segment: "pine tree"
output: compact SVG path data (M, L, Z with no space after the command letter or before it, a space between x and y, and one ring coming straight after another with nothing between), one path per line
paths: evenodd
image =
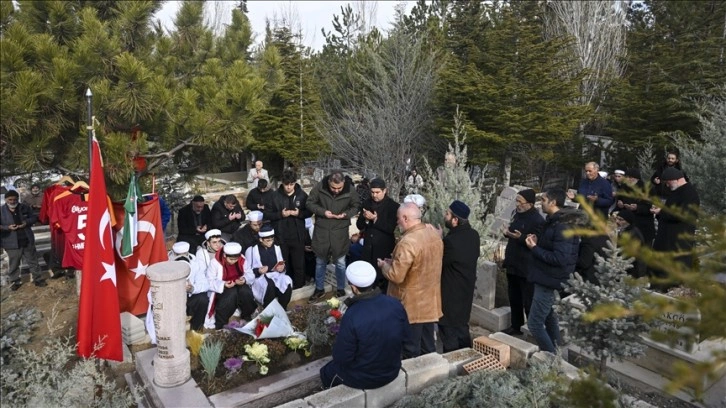
M633 259L622 256L623 251L608 240L608 248L604 249L607 257L603 258L596 254L596 276L601 285L585 281L577 274L568 280L568 290L585 308L574 307L567 299L560 300L556 308L560 321L565 322L570 340L587 352L592 353L599 362L599 372L604 374L608 360L620 360L625 357L636 357L644 353L645 349L639 336L648 331L649 327L642 316L632 315L593 321L586 319L585 314L597 308L612 304L628 307L632 305L641 297L642 283L631 280L626 271L632 267Z
M489 230L493 223L493 217L486 217L489 202L494 197L496 190L496 179L486 179L487 167L483 168L473 182L471 176L472 169L467 166L468 159L466 142L467 134L462 117L462 113L457 110L452 131L453 144L449 144L445 157L445 164L434 170L425 158L422 173L425 183L425 190L423 194L426 200L427 211L424 215L424 221L436 226L444 226L444 214L454 200L459 200L463 202L470 208L471 212L468 219L471 225L479 234L482 238L488 235ZM484 248L484 254L494 248ZM486 244L487 240L482 239L482 244Z

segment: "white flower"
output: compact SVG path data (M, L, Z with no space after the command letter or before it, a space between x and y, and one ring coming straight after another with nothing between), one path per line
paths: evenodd
M335 297L328 299L326 302L329 307L333 309L337 309L340 305L340 302L338 298Z

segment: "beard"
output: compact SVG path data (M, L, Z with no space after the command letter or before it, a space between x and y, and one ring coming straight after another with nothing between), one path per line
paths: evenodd
M18 203L15 203L13 204L7 203L7 204L9 208L9 209L14 210L16 207L17 209Z
M445 219L444 222L445 226L449 229L452 229L453 227L452 223L450 219L448 220Z

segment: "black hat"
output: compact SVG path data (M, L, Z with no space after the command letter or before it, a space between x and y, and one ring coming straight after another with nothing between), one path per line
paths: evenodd
M261 228L260 227L259 235L261 238L270 237L275 235L275 232L271 224L267 223L268 224L263 224Z
M667 167L662 173L660 178L664 181L673 180L677 180L683 178L684 176L683 172L673 167Z
M625 172L625 176L628 177L639 179L641 179L641 173L639 169L635 168L628 168Z
M517 194L523 197L527 203L531 203L534 204L536 200L536 195L534 190L532 189L526 189L519 191Z
M5 194L5 198L12 197L19 197L19 193L15 190L8 190Z
M468 219L469 213L470 215L470 210L468 206L459 200L454 200L451 204L449 208L453 214L459 218L464 219Z
M384 180L379 178L374 178L374 179L370 181L370 188L375 188L384 189L386 188L386 184Z
M628 223L628 224L633 225L635 220L635 216L633 212L629 210L626 209L618 211L617 215Z

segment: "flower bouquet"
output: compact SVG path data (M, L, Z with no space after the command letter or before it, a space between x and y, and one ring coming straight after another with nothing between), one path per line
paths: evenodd
M242 357L244 361L254 361L259 367L259 372L261 375L265 375L268 373L268 369L267 365L270 361L268 354L268 350L267 345L255 342L251 345L248 344L244 346L246 355Z
M276 298L260 313L258 318L252 320L240 328L235 328L235 330L248 334L258 339L288 337L294 333L293 329L287 314Z

